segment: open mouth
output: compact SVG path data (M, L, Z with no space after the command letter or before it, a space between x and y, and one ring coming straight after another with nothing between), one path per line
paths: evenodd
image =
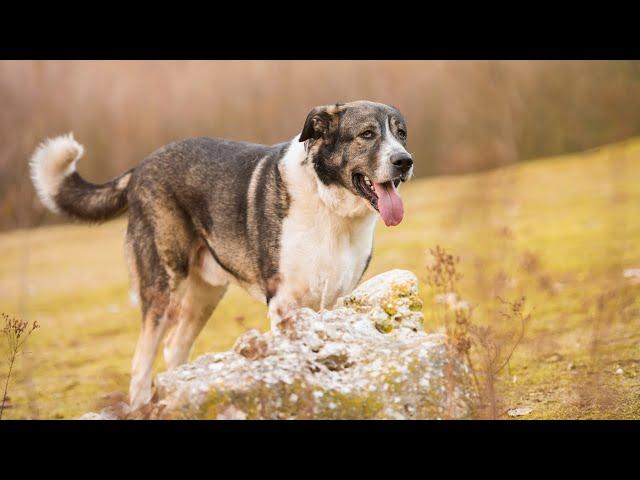
M404 211L402 200L398 194L397 187L401 181L400 177L386 182L380 183L373 182L370 178L363 174L358 173L354 173L352 179L356 189L362 197L368 201L375 210L379 212L386 226L394 226L399 224L402 220Z
M353 182L356 189L360 194L364 198L378 211L378 197L373 187L373 184L370 179L366 176L358 173L353 173Z

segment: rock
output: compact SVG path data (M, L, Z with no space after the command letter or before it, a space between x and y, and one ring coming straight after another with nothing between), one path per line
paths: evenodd
M637 284L640 283L640 268L629 268L631 269L626 269L623 271L623 275L625 278L629 278L633 284Z
M229 405L227 408L217 415L216 419L221 420L244 420L247 418L247 414L241 410L237 409L233 405Z
M357 288L349 295L338 300L337 305L353 309L357 312L365 313L379 331L383 333L388 333L395 329L402 328L407 328L413 331L417 331L422 328L422 321L423 317L421 312L423 305L417 290L417 279L412 272L401 270L393 270L374 277Z
M130 410L129 405L123 402L119 402L115 404L107 407L101 410L100 413L96 413L92 412L85 414L78 419L80 420L113 420L125 418L130 414Z
M545 362L550 363L555 363L560 361L564 358L563 357L562 355L558 353L554 353L546 358L545 361Z
M78 420L103 420L112 419L110 418L106 418L106 417L103 412L98 413L92 412L90 412L85 414L78 418Z
M619 367L619 368L616 369L615 372L616 375L621 375L625 372L624 371L623 369Z
M507 412L510 417L524 416L529 414L532 412L532 408L528 407L519 407L517 408L511 409Z
M623 276L626 278L640 278L640 268L631 268L629 269L625 269L623 272Z
M259 331L255 329L251 329L241 336L237 340L233 347L233 350L244 357L253 360L263 358L269 354L269 341L261 335Z
M338 419L358 418L402 419L467 418L472 415L476 400L469 370L448 345L445 334L426 334L422 328L422 303L418 296L417 279L413 273L402 270L393 270L377 276L362 284L351 294L340 299L334 310L317 312L302 307L277 325L275 331L262 333L252 329L241 336L230 351L203 355L191 363L158 375L153 403L142 410L128 413L124 418L218 419Z

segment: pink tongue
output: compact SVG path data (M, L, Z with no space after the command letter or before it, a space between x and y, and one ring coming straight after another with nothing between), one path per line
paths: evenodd
M390 181L382 184L378 183L373 183L374 189L378 198L378 202L377 204L379 212L386 226L396 226L402 221L404 212L402 201L394 184Z

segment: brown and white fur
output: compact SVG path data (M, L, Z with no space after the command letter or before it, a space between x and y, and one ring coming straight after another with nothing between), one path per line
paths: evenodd
M130 390L130 404L134 409L150 401L152 393L152 366L158 350L164 339L164 356L168 370L186 362L194 342L232 281L247 290L255 298L267 302L272 328L292 310L301 306L316 309L331 307L339 296L349 293L360 280L370 262L377 211L388 226L399 224L404 213L397 187L413 175L412 160L406 149L406 124L400 112L392 106L364 101L316 107L307 116L302 132L289 142L269 146L209 138L195 138L169 144L148 156L139 165L101 186L83 180L74 169L84 150L69 134L44 142L31 157L32 179L43 204L53 211L87 222L102 222L128 211L129 218L125 246L134 297L139 299L143 317L142 330L134 353Z

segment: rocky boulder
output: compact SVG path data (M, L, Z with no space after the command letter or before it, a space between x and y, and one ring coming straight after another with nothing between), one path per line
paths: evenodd
M426 334L422 327L422 303L417 293L417 279L413 273L402 270L392 270L368 280L349 295L340 299L335 309L318 312L302 308L279 324L276 331L263 333L253 329L240 336L231 351L207 354L190 363L157 376L154 402L139 412L127 412L123 409L106 409L98 414L86 414L84 418L230 419L413 419L466 418L472 414L474 399L468 368L448 346L446 336L440 333Z

